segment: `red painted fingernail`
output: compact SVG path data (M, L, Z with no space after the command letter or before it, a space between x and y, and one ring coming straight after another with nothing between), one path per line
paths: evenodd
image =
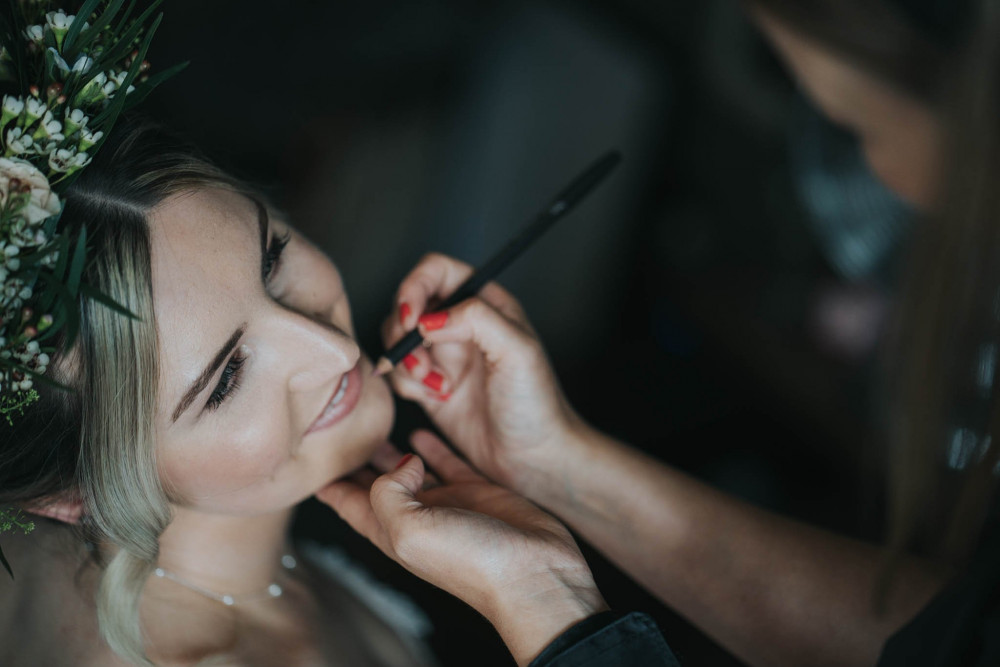
M446 323L448 319L448 314L445 310L441 312L429 313L421 316L418 321L427 331L431 331L442 328Z
M408 371L413 371L415 367L419 365L419 361L413 354L408 354L401 360Z
M451 393L443 393L445 394L441 394L437 397L440 401L444 402L448 401L451 395Z
M414 454L410 453L405 455L399 460L394 469L398 469L405 465L409 460L413 458Z
M412 311L408 303L402 302L399 307L399 319L401 324L405 324L406 319L408 318Z
M443 384L443 376L435 371L431 371L423 380L424 384L436 392L440 392Z

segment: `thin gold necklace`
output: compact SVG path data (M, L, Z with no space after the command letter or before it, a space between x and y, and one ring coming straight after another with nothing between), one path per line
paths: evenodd
M272 582L264 590L252 593L238 595L219 593L203 587L173 572L158 566L153 573L156 577L168 579L195 592L229 606L233 606L270 598L276 598L282 596L283 588L276 582ZM295 557L290 554L286 554L281 557L281 564L285 571L293 571L297 565Z

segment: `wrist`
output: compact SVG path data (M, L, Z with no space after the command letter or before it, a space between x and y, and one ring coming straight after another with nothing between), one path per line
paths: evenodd
M586 581L572 582L553 580L542 582L536 581L515 590L508 588L498 598L488 618L520 667L527 665L561 634L583 620L609 608L587 572Z
M597 449L601 447L606 437L574 414L551 440L549 445L534 448L520 463L520 470L512 487L517 492L537 504L559 514L569 503L573 503L584 478L593 472L590 467Z

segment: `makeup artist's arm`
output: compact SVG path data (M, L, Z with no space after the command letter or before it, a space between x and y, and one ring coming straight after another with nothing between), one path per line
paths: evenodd
M873 612L872 594L881 562L877 548L765 512L722 493L592 429L576 416L565 401L535 335L515 300L497 285L490 285L474 298L450 310L446 318L423 319L431 350L417 349L413 368L398 367L391 378L398 393L419 402L442 430L479 469L553 512L644 586L737 655L754 665L874 665L885 639L919 609L942 582L940 577L916 561L901 564L886 613ZM437 254L424 259L404 281L397 296L410 310L406 317L390 319L384 331L387 345L399 339L434 298L447 294L467 276L469 267ZM421 381L431 371L442 375L447 401Z

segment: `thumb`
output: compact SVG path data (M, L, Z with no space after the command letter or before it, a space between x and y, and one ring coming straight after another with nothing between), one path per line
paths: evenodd
M394 470L379 477L372 485L370 493L371 506L379 521L391 536L398 535L402 522L408 517L419 511L424 506L414 497L423 487L425 471L422 459L412 454L408 454L401 459Z

